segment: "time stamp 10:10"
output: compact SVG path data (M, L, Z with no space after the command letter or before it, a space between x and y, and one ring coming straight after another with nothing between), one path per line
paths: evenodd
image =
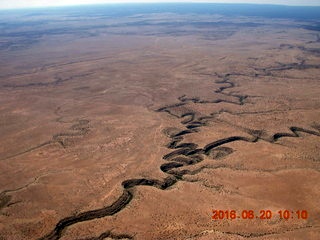
M232 210L212 210L212 219L215 220L220 220L227 219L231 220L238 219L258 219L267 220L277 216L278 218L286 220L293 219L299 219L304 220L308 219L308 214L307 210L298 210L294 211L286 210L280 210L276 212L274 212L270 210L261 210L258 212L253 211L255 210L244 210L240 211Z

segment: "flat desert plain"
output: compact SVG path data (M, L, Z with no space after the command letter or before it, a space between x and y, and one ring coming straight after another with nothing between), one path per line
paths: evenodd
M213 239L320 239L320 90L319 86L320 66L320 33L313 23L282 18L164 13L136 14L126 16L80 15L55 12L51 14L37 14L9 13L1 15L0 54L0 240L36 239L41 240L164 239L208 240ZM213 219L214 211L224 211L217 218ZM273 216L260 216L269 211Z

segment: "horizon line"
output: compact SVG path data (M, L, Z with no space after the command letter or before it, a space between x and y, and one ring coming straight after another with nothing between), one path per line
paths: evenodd
M111 2L89 3L71 4L67 4L47 5L46 6L40 5L36 6L6 7L0 7L0 10L12 10L35 9L57 8L70 7L93 6L109 5L113 5L140 4L152 5L153 4L206 4L229 5L261 5L275 6L298 7L320 7L320 3L319 1L319 5L297 4L272 3L268 3L260 2L255 3L241 2L243 3L235 2L228 2L224 3L220 2L205 1L194 1L190 0L192 1L152 1L154 2L146 1L131 1L115 2Z

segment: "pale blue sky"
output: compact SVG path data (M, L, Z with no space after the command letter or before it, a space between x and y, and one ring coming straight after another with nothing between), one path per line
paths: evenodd
M224 3L246 3L267 4L271 4L294 5L317 6L320 6L320 0L176 0L172 1L168 0L0 0L0 9L17 8L35 7L58 6L88 4L114 3L142 2L146 2L150 3L155 2L203 2Z

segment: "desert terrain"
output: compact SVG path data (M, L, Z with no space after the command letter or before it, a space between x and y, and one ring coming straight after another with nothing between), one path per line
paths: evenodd
M107 16L92 13L87 15L55 11L49 14L5 13L0 18L0 240L36 239L40 240L171 239L207 240L214 239L320 239L320 86L320 33L315 22L285 18L270 18L255 16L228 16L216 14L172 13L134 13L123 16ZM245 210L253 210L258 217L261 210L270 210L274 215L269 219L242 219L212 219L213 210L235 210L238 214ZM277 213L282 210L292 211L290 219L281 219ZM295 211L308 211L308 217L298 219Z

